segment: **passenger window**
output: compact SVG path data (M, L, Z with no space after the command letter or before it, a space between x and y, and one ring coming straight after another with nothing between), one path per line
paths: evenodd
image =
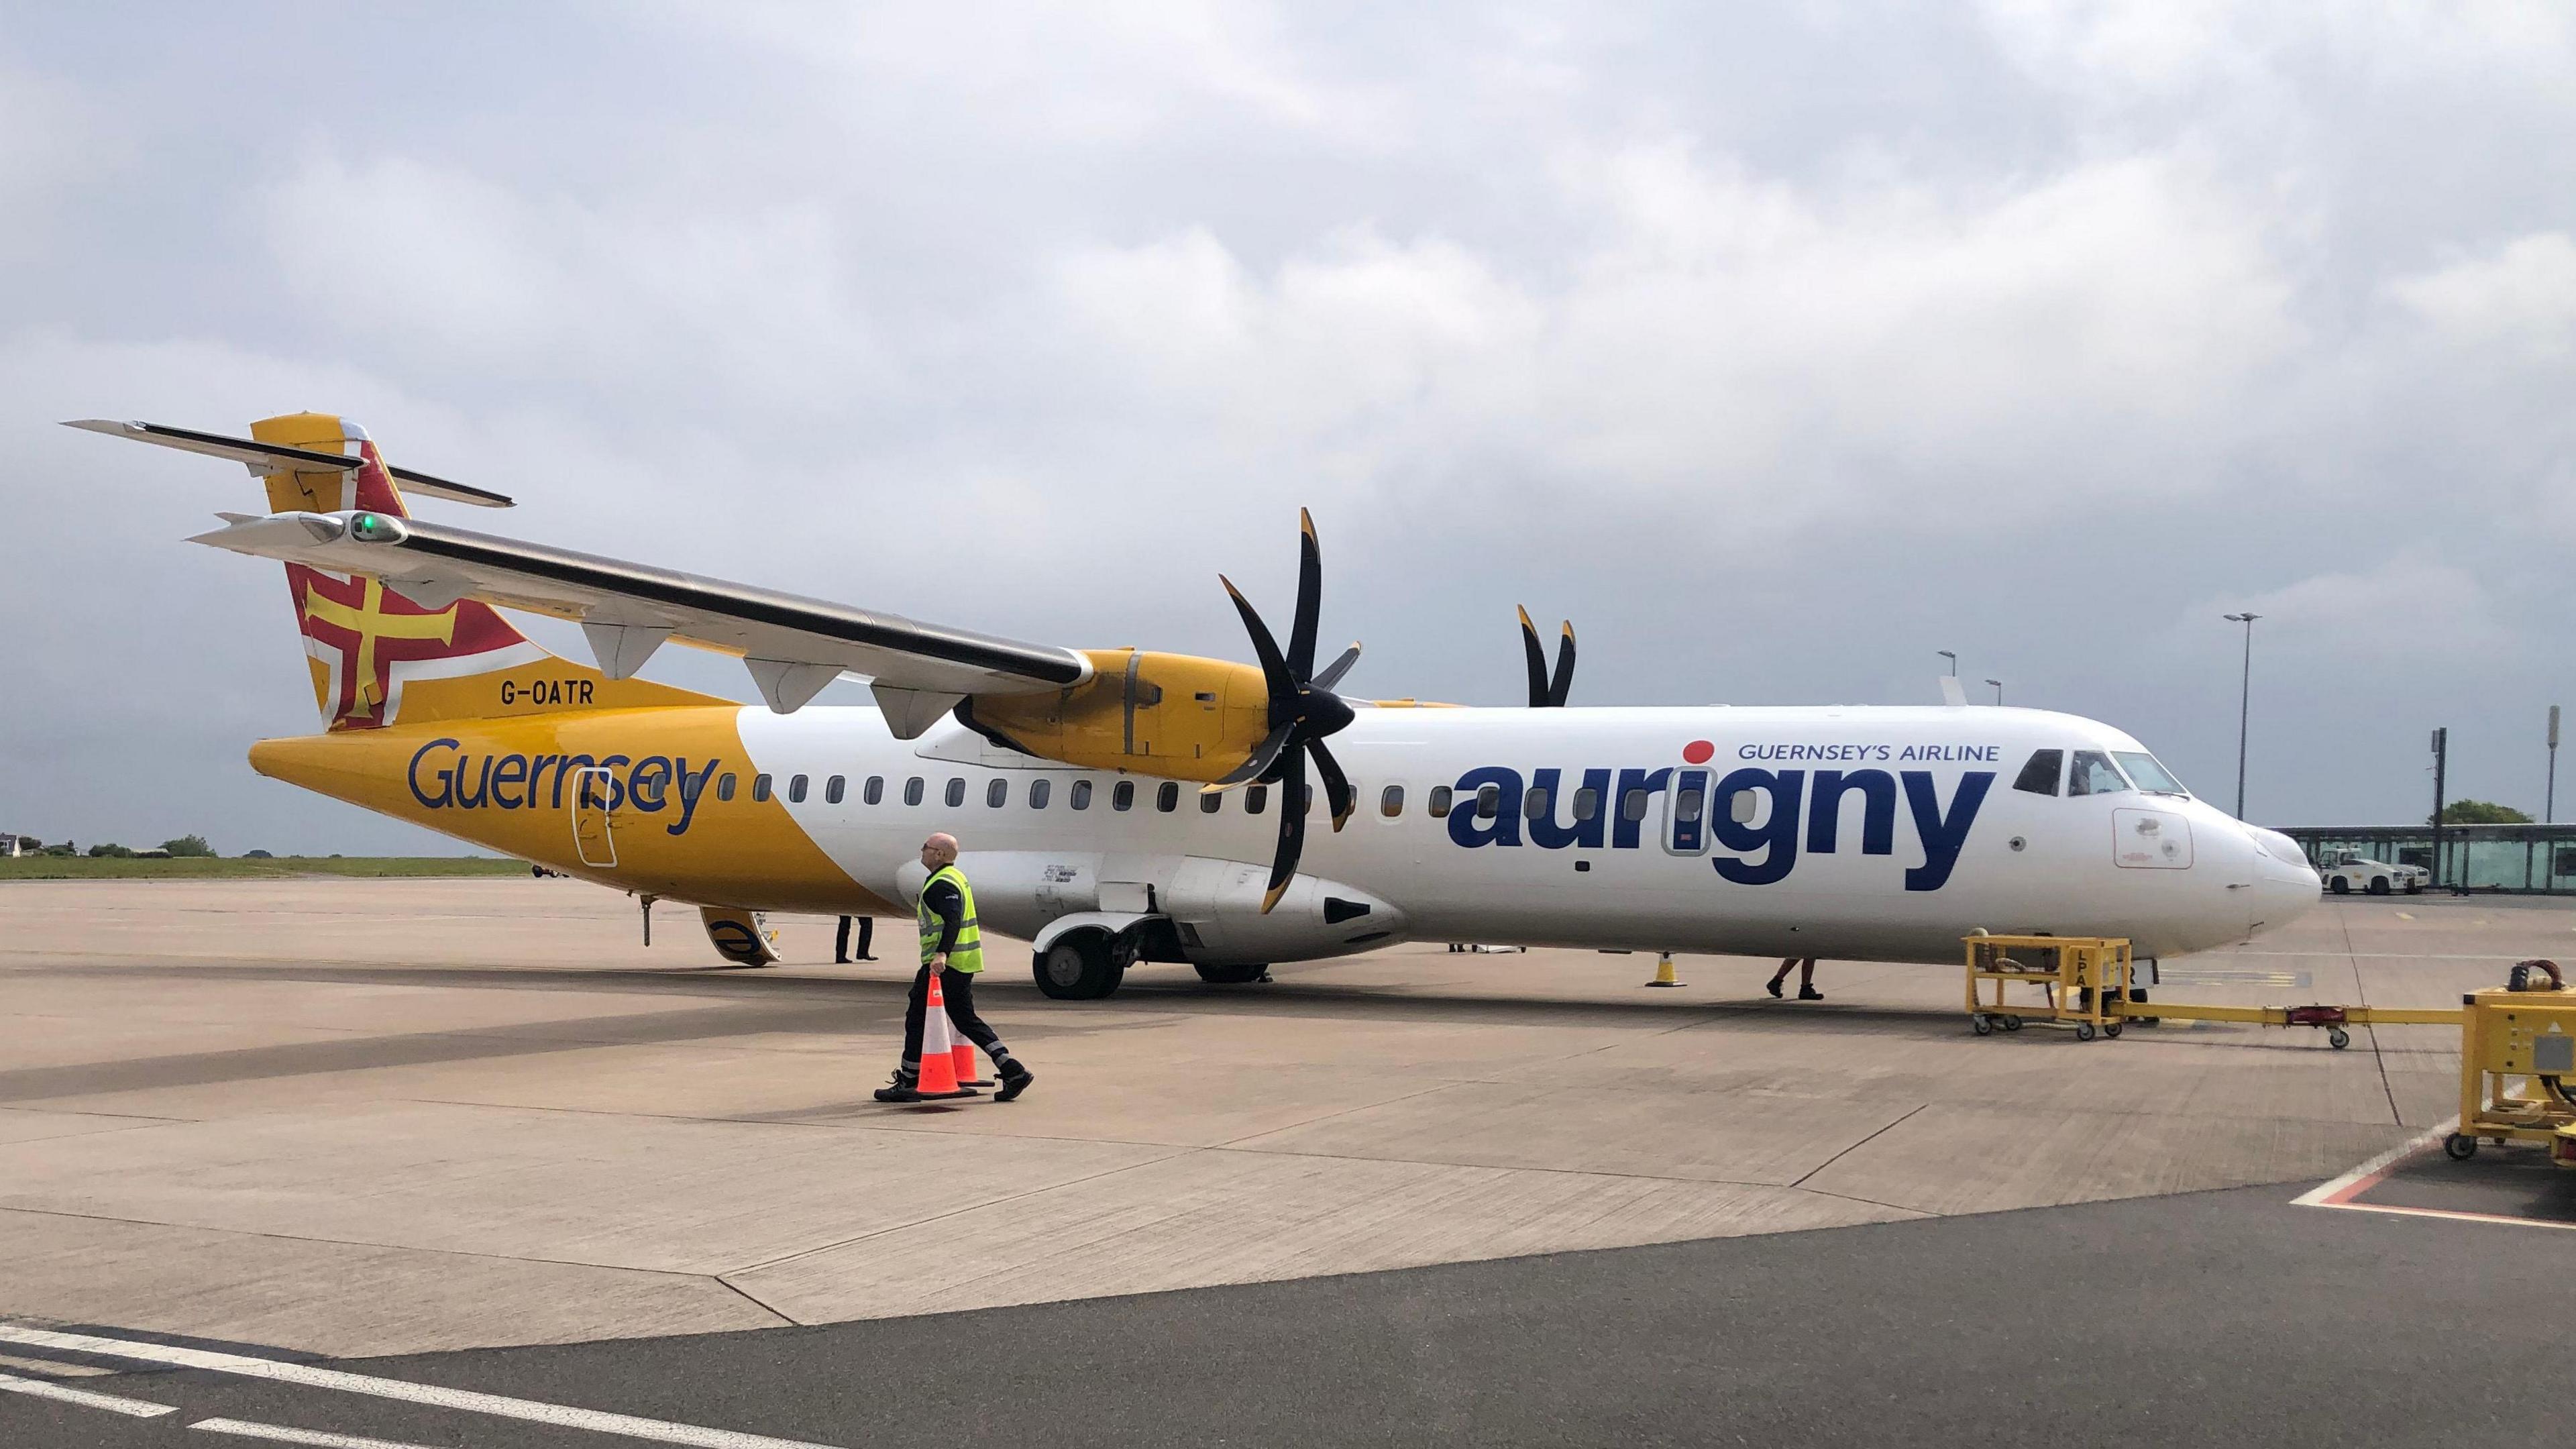
M1530 788L1524 793L1523 812L1526 818L1533 820L1549 818L1550 792L1543 788Z
M1755 792L1751 790L1739 790L1730 797L1730 818L1734 823L1749 825L1755 820L1759 805Z
M1674 812L1676 820L1683 823L1697 822L1702 816L1707 798L1699 789L1690 789L1679 792L1674 798ZM1742 795L1750 792L1737 792Z
M1597 816L1600 802L1598 790L1590 787L1578 788L1574 796L1574 814L1577 822L1588 822Z
M1007 779L997 778L989 783L986 793L986 801L988 808L1001 808L1007 804L1008 784Z
M730 801L735 798L737 776L732 773L726 773L718 778L716 786L716 796L721 801Z
M791 803L801 803L805 800L808 789L808 777L801 773L791 777L788 789L788 798Z
M1402 785L1388 785L1383 789L1381 797L1381 815L1387 818L1399 818L1403 811L1405 791Z
M1179 786L1177 782L1166 781L1157 788L1156 807L1160 813L1170 813L1176 810L1179 797Z
M884 778L879 776L870 776L864 786L862 796L864 804L873 806L882 802L884 789Z
M1135 788L1134 782L1129 780L1121 780L1114 786L1112 794L1112 808L1117 811L1129 811L1134 804Z
M1200 807L1203 814L1215 814L1222 808L1223 798L1221 793L1202 790L1199 795Z
M1093 782L1086 777L1073 782L1070 797L1070 808L1077 811L1087 810L1090 806L1093 792Z
M1631 789L1623 795L1621 809L1622 818L1631 822L1640 822L1646 817L1649 793L1642 789Z
M925 783L923 777L911 777L906 784L904 792L904 804L908 806L918 806L924 801Z
M691 777L683 773L680 782L681 796L684 801L693 802L698 799L705 781L705 776Z
M2120 793L2130 788L2106 752L2081 750L2074 752L2067 790L2069 796Z
M2036 750L2022 769L2015 782L2015 790L2052 797L2058 795L2063 763L2063 750L2051 748Z
M965 781L960 777L952 777L946 786L944 793L946 805L952 809L962 806L965 795Z
M1433 818L1444 818L1450 813L1453 793L1449 785L1434 786L1429 790L1426 801L1426 813Z
M1268 789L1266 785L1256 783L1247 787L1245 791L1246 814L1257 816L1265 813L1268 797Z
M772 796L772 778L767 772L754 775L752 790L752 797L755 802L768 802Z
M825 788L825 803L838 805L844 800L846 789L845 777L837 774L828 778Z
M1478 789L1476 796L1476 817L1481 820L1492 820L1498 817L1500 789L1498 784L1486 784Z
M1034 810L1046 809L1051 793L1051 780L1042 777L1034 780L1030 784L1028 795L1029 807Z

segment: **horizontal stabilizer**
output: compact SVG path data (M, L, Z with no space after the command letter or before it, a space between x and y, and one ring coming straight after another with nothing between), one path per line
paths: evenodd
M339 454L136 421L87 419L67 421L64 425L242 463L255 474L300 471L356 471L366 460L357 454ZM515 506L511 497L396 466L387 466L390 474L408 493L476 506L499 508Z

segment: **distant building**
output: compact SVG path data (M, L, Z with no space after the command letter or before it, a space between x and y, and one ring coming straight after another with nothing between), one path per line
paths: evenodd
M2284 828L2313 865L2331 864L2342 852L2385 863L2423 866L2433 871L2433 888L2540 894L2576 894L2576 824L2443 825L2437 833L2429 824Z
M42 843L35 838L0 831L0 858L16 858L37 853Z

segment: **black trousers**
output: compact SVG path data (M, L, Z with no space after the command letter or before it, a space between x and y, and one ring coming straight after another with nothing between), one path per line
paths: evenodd
M852 917L845 915L839 918L835 941L836 963L851 957L850 944L853 920L857 922L858 931L856 956L863 958L870 954L873 931L873 916Z
M975 1013L973 1002L974 975L944 968L939 975L947 1017L955 1031L976 1045L1000 1069L1007 1072L1015 1062L992 1028ZM921 1058L930 968L925 964L917 973L908 998L902 1066L906 1072L917 1071Z

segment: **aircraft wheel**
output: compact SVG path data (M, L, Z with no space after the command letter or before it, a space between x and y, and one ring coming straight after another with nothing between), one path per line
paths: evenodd
M1098 1000L1113 994L1123 979L1123 966L1117 961L1107 933L1099 931L1076 931L1059 938L1033 960L1033 977L1042 994L1057 1000Z
M1219 964L1201 963L1194 966L1201 980L1211 984L1234 985L1255 983L1268 979L1268 966L1264 964Z
M2390 894L2390 883L2386 877L2374 877L2369 884L2368 893L2372 895L2383 896Z

